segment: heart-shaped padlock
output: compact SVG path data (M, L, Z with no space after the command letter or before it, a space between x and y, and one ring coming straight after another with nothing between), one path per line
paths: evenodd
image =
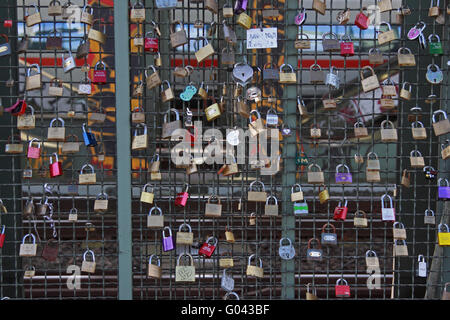
M233 80L243 85L244 87L252 78L254 73L253 68L249 65L245 63L238 63L234 65L233 74Z

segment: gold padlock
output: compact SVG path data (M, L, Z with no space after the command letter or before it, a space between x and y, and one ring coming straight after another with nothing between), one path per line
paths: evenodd
M392 31L391 25L388 23L384 21L382 23L381 21L379 25L380 27L383 23L384 24L388 26L388 31L384 32L380 32L378 35L378 41L379 45L382 45L390 42L397 39L397 38L393 29Z
M297 39L294 43L294 47L297 49L310 49L311 47L310 41L308 36L306 34L300 33L299 33L297 37ZM306 36L306 40L302 39Z
M26 114L26 113L20 116L18 116L17 121L17 128L20 130L25 130L34 129L35 127L35 120L34 109L31 105L27 105L27 110L28 108L31 110L31 114Z
M267 197L264 211L266 216L278 216L279 209L278 205L278 201L276 197L272 195L272 196ZM270 204L270 200L273 199L274 203L275 204Z
M322 15L325 15L326 8L326 4L325 0L313 0L313 7L312 5L313 10L314 10Z
M205 37L200 37L197 39L202 39L207 43L204 46L199 48L195 53L196 58L198 62L199 63L200 63L209 57L213 55L214 55L215 52L213 47L212 46ZM197 47L197 43L199 42L195 42L194 47Z
M423 168L425 165L424 158L419 150L412 150L410 154L410 164L412 168Z
M147 89L152 89L160 85L161 85L162 82L156 69L153 65L151 65L147 67L145 71L145 76L147 85ZM153 73L149 76L148 74L148 70L151 69L152 69Z
M403 172L401 181L401 185L407 188L411 187L410 186L411 174L407 169L404 169Z
M257 110L252 110L250 113L249 121L249 125L248 126L251 136L254 137L263 132L264 132L265 128L262 121L260 114ZM257 117L258 118L254 121L252 121L252 117L250 116L254 113L256 113Z
M220 108L218 104L214 102L214 103L207 108L205 110L206 117L208 121L212 121L220 117L221 115L221 113Z
M299 201L303 201L304 199L304 195L300 184L295 184L291 189L291 201L294 202ZM296 187L298 187L299 191L295 191Z
M221 201L219 197L215 195L211 195L208 199L208 202L206 203L205 210L205 216L208 217L220 217L222 213L222 206ZM212 203L211 204L211 200L215 198L216 199L217 199L218 204Z
M252 18L244 12L243 12L238 16L237 23L245 29L247 29L247 30L251 28L252 20Z
M402 47L398 49L398 65L401 66L416 66L416 63L415 56L414 56L409 48ZM407 51L407 53L403 53L403 51Z
M229 227L226 227L225 232L226 241L229 243L235 243L235 239L234 235L232 231Z
M189 224L185 223L181 224L177 233L176 240L176 244L187 245L192 245L193 243L194 233L193 235L191 227ZM189 230L186 232L182 230L186 227Z
M428 14L429 17L438 17L440 13L439 0L433 1L435 0L430 0L430 6Z
M254 181L250 184L249 189L247 196L249 202L266 202L267 196L263 182L257 180L255 181ZM253 191L253 186L255 183L259 183L261 186L261 191Z
M147 126L144 124L137 124L137 126L134 132L134 135L132 139L132 150L143 150L147 149L148 145L148 141ZM141 127L145 128L142 134L138 134L138 129Z
M254 258L256 259L256 254L253 254L249 256L248 263L246 271L247 276L252 277L264 278L263 277L263 275L264 271L262 265L262 260L261 258L257 258L259 259L259 267L257 266L251 265L251 261L253 257Z
M96 21L98 21L100 27L101 21L100 19L95 19L93 22L93 24L90 29L88 35L88 39L98 42L104 45L105 44L107 40L106 29L106 25L103 26L103 32L99 31L94 29L94 25Z
M184 26L178 19L171 24L170 29L170 41L173 48L178 48L176 47L182 46L188 43L188 42ZM178 24L181 28L180 30L176 31L174 26Z
M183 253L185 254L180 254L177 260L177 263L175 271L175 282L195 282L195 270L194 261L192 255L191 255L187 253ZM185 266L180 264L180 258L184 256L188 256L190 259L191 264L189 266Z
M94 16L93 15L93 8L89 5L85 5L81 13L81 17L80 22L83 23L87 24L91 26L93 23ZM87 9L90 8L90 10L88 13Z
M98 212L103 213L107 211L108 209L108 197L106 193L102 193L98 195L97 195L96 199L94 203L94 212Z
M312 124L310 128L310 132L311 138L316 139L320 138L321 136L321 130L318 125L319 124Z
M369 171L367 168L366 170L366 181L371 183L375 182L379 182L381 181L380 176L380 171Z
M28 7L25 8L25 19L27 27L31 27L42 22L41 15L36 4L33 4L35 11L36 12L30 15L29 15L28 11Z
M279 75L279 82L285 84L295 84L297 80L295 71L294 70L291 64L284 64L282 66L281 64ZM290 70L292 72L283 72L283 69L286 65Z
M65 140L65 133L64 120L61 118L55 118L51 120L50 125L48 129L48 136L47 141L64 142ZM57 121L61 123L61 127L53 127L53 124Z
M153 204L154 199L154 195L153 190L154 188L149 185L151 184L145 184L142 189L141 194L140 201L146 203ZM152 191L150 192L147 191L148 186L149 187L151 187Z
M372 67L368 66L365 66L360 70L361 84L364 92L369 92L374 90L380 87L378 79ZM362 72L366 69L370 71L371 71L371 76L364 78L364 73Z
M162 101L164 102L166 102L170 101L174 99L174 93L172 89L168 80L164 80L161 85L161 91ZM167 86L167 89L164 89L164 84L168 85Z
M91 184L95 184L96 182L96 174L93 166L89 164L85 164L81 169L80 171L79 178L79 184L82 185ZM93 172L89 174L85 174L84 172L85 167L86 168L89 167L92 171Z
M95 255L93 251L88 249L83 255L83 260L81 270L82 272L91 273L95 273L96 265L95 259ZM86 256L89 252L90 253L92 257L92 261L90 261L86 260Z
M310 164L308 167L308 174L307 172L308 178L308 183L313 184L323 184L324 182L324 175L319 165L315 164ZM314 167L318 169L319 170L315 172L311 169L314 168Z
M422 140L427 139L427 134L426 129L423 124L423 123L419 121L414 121L416 122L412 122L411 127L412 125L412 133L413 139L418 140Z
M441 110L437 110L433 112L432 121L433 129L436 136L438 136L446 134L450 131L450 122L445 111ZM442 120L437 121L437 115L439 115L440 114L444 115Z
M382 90L382 95L384 96L388 96L393 97L397 96L397 92L396 87L393 81L389 78L387 78L387 79L383 81Z
M148 271L147 273L148 277L156 279L161 279L162 274L161 263L161 262L158 256L153 254L149 258L148 267ZM152 264L152 261L155 256L157 260L157 264Z
M60 97L63 96L63 84L61 80L57 78L53 78L50 82L48 93L51 96L56 96Z
M354 226L357 227L364 227L364 228L368 226L368 222L366 217L366 213L365 212L361 210L357 210L354 215ZM362 214L362 217L357 216L360 214Z
M329 193L325 185L321 184L323 185L319 186L319 200L320 204L323 204L327 202L330 198ZM323 190L321 192L320 190L322 186L323 188Z
M445 142L446 143L441 144L441 155L443 160L450 158L450 140L447 139Z
M144 6L141 1L137 1L132 7L130 14L130 21L134 23L141 23L145 21L146 17L146 11Z
M354 133L356 138L363 138L368 137L368 130L365 126L363 121L357 121L354 125Z
M387 120L384 120L381 124L381 141L384 142L395 142L398 140L397 131L397 130L392 122ZM390 128L386 128L385 126L389 124Z
M27 70L26 82L26 86L25 90L28 91L39 89L42 87L41 73L40 68L38 64L32 64ZM35 75L31 75L31 72L34 67L37 70Z
M411 99L412 91L412 85L408 82L404 82L400 91L400 96L402 99L409 100ZM409 89L406 89L406 86L409 86Z

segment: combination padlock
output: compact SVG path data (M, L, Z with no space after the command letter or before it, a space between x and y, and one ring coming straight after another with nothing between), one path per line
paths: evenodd
M200 248L198 252L198 254L207 258L210 258L214 252L216 248L218 240L214 237L209 237L206 241ZM210 243L212 240L213 244Z
M425 166L423 169L425 176L426 179L430 180L434 180L436 177L438 173L439 172L432 167L433 166Z

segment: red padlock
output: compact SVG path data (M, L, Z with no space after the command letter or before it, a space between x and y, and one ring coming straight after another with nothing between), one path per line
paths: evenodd
M350 36L349 35L345 35L341 37L341 41L340 45L341 51L341 56L347 57L355 55L354 54L354 44L352 41ZM345 39L346 37L348 40L347 42Z
M345 279L342 278L337 280L335 288L335 296L338 297L349 297L351 296L350 291L350 287ZM340 284L340 283L344 283L345 284Z
M199 250L199 255L206 256L204 257L210 258L214 252L216 248L218 240L214 237L209 237L205 243L203 244ZM208 243L212 240L214 241L214 244L212 244Z
M357 25L360 29L364 30L368 29L369 25L369 18L364 14L362 10L366 9L364 7L359 14L357 14L355 21L355 25Z
M27 157L30 159L38 159L40 158L41 150L41 143L37 138L33 138L29 143L27 154ZM38 143L38 147L33 147L33 145L32 145L34 141L37 141Z
M347 205L348 201L346 199L345 202L344 206L341 206L341 201L339 202L337 207L335 208L334 213L333 219L337 221L342 220L340 221L344 221L346 218L348 212L348 208Z
M185 192L178 193L177 196L175 200L175 206L180 207L185 207L188 199L189 197L188 188L189 190L189 186L190 185L186 184L186 188Z
M4 224L2 227L2 230L0 234L0 248L3 248L4 243L5 239L5 228L6 228Z
M107 77L106 66L104 62L100 60L95 66L94 72L93 75L93 83L98 84L106 84L107 82ZM103 70L99 70L98 67L101 64L103 66Z
M49 164L50 177L52 178L60 176L62 176L63 172L62 168L62 164L63 163L59 162L58 155L55 153L53 153L51 157L50 155L50 166ZM55 162L53 162L53 155L55 158Z
M152 31L150 31L145 34L144 50L147 52L155 53L159 51L159 39L154 36L154 32ZM150 36L147 35L151 34L150 35Z
M11 20L5 20L4 23L4 27L7 28L11 28L13 25L13 21Z

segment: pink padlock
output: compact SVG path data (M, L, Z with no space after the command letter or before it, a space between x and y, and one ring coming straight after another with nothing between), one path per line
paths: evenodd
M144 46L144 50L147 52L155 53L159 51L159 40L158 38L154 36L154 32L152 31L150 31L146 33L145 37Z
M40 158L41 150L41 143L37 138L33 138L29 143L28 149L27 156L29 159L38 159ZM33 147L33 143L34 141L38 142L38 147Z
M199 255L206 256L204 257L210 258L214 252L216 248L218 240L214 237L209 237L205 243L203 244L199 250ZM211 241L215 241L214 242L213 244L208 243Z
M189 186L190 185L186 184L186 188L185 192L178 193L177 196L175 200L175 206L180 207L185 207L188 199L189 197L188 188L189 190Z
M341 278L337 280L335 288L335 296L338 297L349 297L351 296L350 291L350 286L349 286L347 281L346 280ZM345 284L340 284L343 283Z
M62 164L63 163L59 162L58 155L55 153L53 153L51 157L50 155L50 162L49 169L51 178L62 176L63 172L62 168ZM55 158L55 162L53 162L53 155Z
M0 234L0 248L3 248L4 243L5 239L5 230L6 226L4 224L2 227L2 230Z
M11 28L13 25L13 21L11 20L5 20L4 23L4 27L7 28Z
M104 62L100 60L95 66L93 76L93 83L98 84L106 84L107 82L107 77L106 66ZM102 68L104 69L100 70L98 68L100 64L104 67Z

